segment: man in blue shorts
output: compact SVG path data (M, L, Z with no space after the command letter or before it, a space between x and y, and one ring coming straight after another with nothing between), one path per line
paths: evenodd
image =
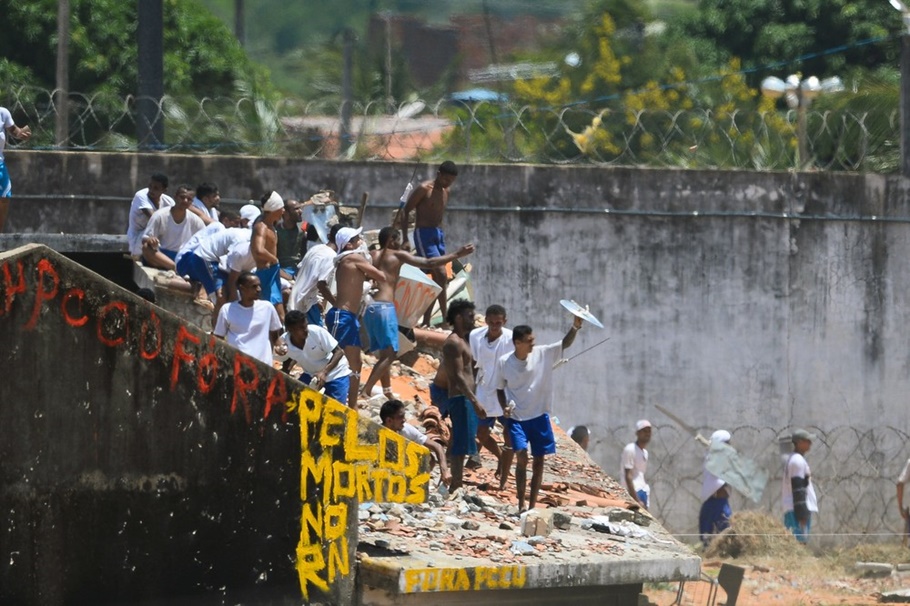
M256 264L256 274L260 279L262 286L262 299L268 301L274 305L281 321L284 322L285 311L279 276L280 268L277 253L277 238L276 225L283 215L285 205L281 196L276 191L272 191L262 197L261 201L263 205L262 214L255 220L250 245L250 249Z
M432 269L472 253L475 247L471 244L461 247L454 253L429 259L418 257L401 249L401 235L394 227L386 227L380 230L379 237L380 250L373 263L385 275L385 281L380 283L371 303L364 312L364 321L369 337L371 351L379 351L378 361L363 387L362 394L368 398L377 380L381 380L384 394L388 397L392 397L389 371L398 351L398 319L394 303L395 291L399 279L401 266L406 263L422 269Z
M4 150L8 136L21 140L26 140L30 138L31 132L28 126L21 127L16 126L8 109L4 107L0 107L0 123L2 123L2 128L0 128L0 233L4 230L5 223L8 212L9 202L12 195L12 189L10 177L5 163Z
M432 181L425 182L416 188L408 199L401 217L403 242L408 242L408 218L411 211L416 211L414 238L416 252L420 257L431 258L439 257L446 254L444 233L442 229L443 217L448 200L450 187L457 178L458 168L452 161L444 161L438 168L436 178ZM440 307L440 314L444 320L447 316L447 299L446 286L447 282L445 264L432 268L433 279L442 289L438 299ZM432 303L424 316L424 324L429 326L433 307Z
M448 412L452 423L450 447L452 481L450 488L453 492L462 486L464 463L466 456L478 454L476 439L478 420L486 417L486 413L477 398L474 389L473 359L468 341L468 337L475 324L474 314L475 306L471 301L457 300L449 307L446 319L454 329L443 343L441 367L444 367L449 386Z
M279 340L279 360L283 361L282 371L289 372L295 363L303 369L299 379L316 390L322 389L325 395L343 403L348 402L351 371L343 352L334 338L322 327L315 325L308 325L306 314L298 310L289 310L285 318L286 332Z
M512 450L503 451L503 463L501 467L500 490L504 489L511 465L513 453L518 452L515 473L519 510L525 511L526 469L528 458L528 445L530 444L533 461L530 496L528 503L529 510L535 507L542 478L545 455L555 453L555 440L549 416L552 404L552 382L553 366L561 357L563 350L571 346L582 323L582 318L575 316L573 325L561 341L535 348L532 328L525 325L515 326L513 336L514 352L500 359L497 372L497 396L506 418L506 426L511 439Z
M335 305L326 315L326 327L342 348L352 371L348 404L352 408L356 408L362 365L358 315L363 295L363 285L365 280L373 279L379 283L386 281L384 274L372 265L367 251L361 247L361 228L344 227L338 230L336 237L335 277L336 289Z

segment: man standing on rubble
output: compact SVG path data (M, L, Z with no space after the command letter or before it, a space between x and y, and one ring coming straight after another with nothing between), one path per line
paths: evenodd
M364 282L371 279L382 283L385 279L384 274L372 265L368 257L361 248L361 228L344 227L338 230L336 237L337 254L335 258L336 298L335 305L326 315L326 327L342 348L352 371L348 404L352 408L356 408L362 366L359 313L364 292Z
M701 540L706 548L713 536L721 532L730 526L730 520L732 512L729 502L729 486L725 481L708 470L708 456L706 456L703 474L703 484L701 494L702 503L699 515L699 529ZM720 429L712 433L710 440L710 444L729 443L732 436L727 430Z
M474 303L464 300L457 300L449 307L446 321L454 328L443 344L441 367L444 367L448 383L448 399L446 407L452 422L452 433L450 447L452 482L450 488L453 492L461 487L462 483L465 457L477 453L476 439L478 420L485 418L486 412L480 404L474 391L475 387L473 369L473 360L468 341L469 334L474 327Z
M474 329L471 333L469 339L476 370L476 393L487 414L486 418L479 423L477 436L481 446L485 447L497 458L498 466L496 473L498 477L502 475L502 452L491 431L497 420L502 421L502 412L496 391L495 375L499 359L513 352L512 330L505 327L507 318L504 306L494 304L487 308L485 314L485 326ZM504 435L505 443L504 448L509 448L508 431Z
M805 458L816 436L803 429L797 429L792 433L793 451L787 459L782 480L782 502L784 513L784 524L794 535L799 542L806 543L811 529L811 513L818 513L817 499L811 480L810 468Z
M417 187L408 199L401 216L402 242L408 242L408 218L411 211L416 211L415 220L414 240L416 252L419 256L427 258L439 257L446 254L444 233L442 229L443 217L447 205L450 187L456 180L458 173L457 167L453 161L444 161L438 168L436 178L432 181L428 181ZM445 264L432 268L433 279L442 289L438 297L441 316L445 322L447 315L447 280ZM424 325L429 326L433 308L432 302L425 314Z
M621 457L621 475L624 479L625 485L630 495L642 508L647 509L649 505L650 488L645 478L648 461L648 452L645 448L650 441L652 433L651 423L647 420L638 420L636 424L636 441L628 444L624 447Z
M513 453L517 453L515 476L519 509L525 511L526 473L529 443L533 459L530 495L527 508L534 509L543 474L545 455L555 454L555 439L550 420L549 412L552 405L553 371L564 350L572 345L582 324L582 319L575 315L573 324L562 340L548 345L535 347L535 338L531 327L524 325L516 326L513 330L514 352L499 360L496 378L497 396L504 415L507 419L506 426L511 440L512 450L503 451L500 480L500 490L504 489L511 465Z
M373 296L373 302L366 307L363 318L369 337L371 351L378 352L378 360L361 391L363 397L369 397L373 387L378 380L382 380L384 394L391 399L390 369L398 351L398 322L394 299L402 264L409 264L421 269L432 269L471 254L474 250L473 243L463 246L453 253L431 259L418 257L401 249L402 242L400 233L393 227L383 227L378 237L381 248L373 263L385 276L385 281L379 283L377 292Z

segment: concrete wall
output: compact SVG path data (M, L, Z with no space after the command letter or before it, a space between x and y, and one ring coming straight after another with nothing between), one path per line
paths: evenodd
M570 354L579 352L608 336L611 340L560 369L555 410L564 427L584 422L593 428L592 455L611 473L616 473L621 445L633 438L634 419L648 417L656 424L651 463L654 510L674 532L695 533L703 451L653 405L665 405L706 433L721 426L733 431L735 446L764 463L773 475L759 508L778 516L780 464L776 439L798 425L816 429L821 437L809 457L821 497L820 533L888 532L899 528L892 484L909 452L904 446L910 425L904 401L910 357L906 344L908 277L902 262L910 254L908 185L900 177L823 173L773 173L485 165L465 167L453 189L446 223L449 246L476 241L473 277L478 307L500 302L508 308L510 324L530 323L543 343L560 338L571 319L557 304L562 297L588 304L607 329L584 328ZM215 180L226 197L246 198L268 187L302 196L327 186L355 205L362 190L371 192L366 226L384 225L415 165L289 161L273 159L18 153L9 160L16 192L49 192L69 181L68 191L123 196L123 203L105 205L106 225L125 225L129 196L153 170L165 170L175 181ZM91 217L82 204L39 203L29 212L14 200L10 226L53 231L72 229L72 217ZM420 165L417 178L432 177L433 167Z
M429 454L427 449L360 418L356 411L310 390L285 374L247 356L47 248L32 246L0 254L0 360L5 373L0 386L0 511L4 511L0 552L0 603L54 606L61 604L210 602L300 604L303 597L335 604L352 603L359 501L423 502L427 497Z

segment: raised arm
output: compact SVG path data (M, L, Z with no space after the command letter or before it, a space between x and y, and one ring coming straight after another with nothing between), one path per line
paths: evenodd
M562 341L562 348L566 349L572 345L574 341L578 331L581 327L583 322L582 318L575 316L574 321L572 326L567 333Z
M456 251L439 257L429 258L423 258L402 250L396 251L396 255L400 261L411 265L421 269L429 269L444 266L457 259L465 257L473 253L476 250L474 244L468 244L461 247Z
M380 270L374 266L364 258L354 254L355 258L353 262L354 266L362 272L367 278L375 280L378 282L386 282L385 274Z

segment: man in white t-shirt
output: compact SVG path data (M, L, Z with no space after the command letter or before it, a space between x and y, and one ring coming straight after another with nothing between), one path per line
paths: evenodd
M908 459L896 483L897 493L897 503L900 514L903 519L904 530L902 544L906 547L910 534L910 508L905 508L903 503L904 501L904 486L910 479L910 459Z
M335 238L342 225L337 223L330 229L328 242L324 244L315 244L310 246L299 265L295 281L289 300L289 307L305 312L310 325L325 326L320 298L331 305L335 306L335 297L331 290L331 286L334 276L337 250Z
M811 529L811 513L818 513L817 498L811 480L810 468L805 458L805 454L810 450L812 443L816 438L814 434L802 429L796 429L791 436L794 449L787 459L782 480L782 505L784 512L784 524L792 532L799 542L806 543Z
M175 205L159 209L152 214L142 238L142 250L143 260L148 266L166 270L175 270L175 259L178 252L194 235L205 227L202 220L188 210L193 201L193 192L188 186L182 185L177 188Z
M342 349L329 332L320 326L308 325L306 314L298 310L290 310L285 317L286 332L279 340L278 350L282 353L276 358L284 362L283 367L284 372L289 372L294 363L300 366L303 372L300 377L301 382L305 383L317 390L322 389L325 395L347 405L350 386L350 377L352 372Z
M636 432L636 441L628 444L624 447L621 457L621 469L620 474L630 495L642 508L647 509L649 505L650 493L650 487L645 478L648 461L648 452L646 448L651 439L652 433L652 426L649 421L644 419L636 422L635 428Z
M210 225L193 236L180 250L176 258L176 270L179 275L188 277L193 282L201 286L200 291L197 295L197 300L206 300L206 295L210 296L217 293L219 299L223 298L221 291L223 283L223 278L219 271L220 258L228 253L231 247L238 242L249 241L251 237L251 230L236 227L221 229Z
M517 453L515 476L519 510L525 510L526 471L529 443L533 459L531 484L528 509L535 507L544 469L544 462L546 454L555 454L555 438L550 421L549 413L551 409L553 385L552 380L554 366L561 356L563 351L573 343L583 320L576 316L572 326L562 340L548 345L534 347L535 338L531 327L523 325L513 328L514 351L499 360L496 376L497 397L505 417L512 448L503 452L500 480L500 490L504 489L511 465L513 453Z
M428 448L433 452L440 467L441 482L447 485L451 482L451 477L447 465L445 453L441 445L434 440L428 439L426 435L415 427L407 423L405 419L405 406L401 401L393 399L384 403L380 410L380 416L383 426L402 435L406 438Z
M218 206L219 206L221 199L219 190L216 184L206 182L198 185L195 192L195 196L189 210L200 218L206 226L218 221L220 217Z
M130 254L136 258L142 257L142 236L153 213L161 208L174 205L175 201L165 193L168 187L168 177L157 172L150 177L149 186L136 192L131 203L127 234Z
M220 309L215 326L214 335L225 340L230 344L249 356L271 366L273 357L272 349L280 333L281 322L274 308L269 302L261 300L261 286L259 278L250 272L244 272L238 280L241 300L227 304Z
M485 314L485 326L474 329L468 337L476 371L475 395L487 414L486 418L478 420L477 441L496 456L499 463L496 476L500 477L502 473L502 451L491 433L496 421L501 420L502 410L496 392L496 373L498 360L512 353L515 349L512 340L512 330L505 327L507 317L504 306L494 304L487 308ZM504 432L505 448L509 448L508 432Z
M9 110L4 107L0 107L0 124L2 124L2 128L0 128L0 232L3 232L9 207L9 202L12 195L12 188L8 170L5 163L4 150L8 136L22 140L30 139L31 133L29 126L20 127L16 126Z

